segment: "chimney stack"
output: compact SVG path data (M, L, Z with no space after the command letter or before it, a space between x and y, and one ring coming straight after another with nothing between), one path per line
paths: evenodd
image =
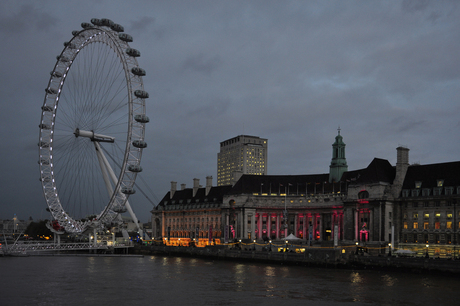
M181 190L185 190L186 188L186 184L181 184Z
M199 180L198 178L194 178L193 181L193 196L194 198L199 188Z
M393 195L394 197L398 197L402 189L407 170L409 166L409 149L401 146L400 145L397 149L397 154L396 171L395 178L393 182Z
M171 188L170 195L170 199L172 199L177 189L177 182L173 181L171 181Z
M207 176L206 179L206 196L208 195L212 187L212 178L213 180L212 176Z

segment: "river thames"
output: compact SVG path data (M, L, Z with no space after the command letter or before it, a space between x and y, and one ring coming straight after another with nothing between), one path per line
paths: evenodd
M141 257L100 257L51 256L47 257L0 257L0 305L182 305L438 305L457 305L460 298L460 279L454 276L428 275L409 273L319 268L229 261L210 260L182 257L147 256Z

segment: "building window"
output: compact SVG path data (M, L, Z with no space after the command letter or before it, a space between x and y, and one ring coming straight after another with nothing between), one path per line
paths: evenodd
M418 219L418 213L414 213L413 215L413 219Z
M402 191L402 197L409 197L409 191L410 190L406 189Z
M452 222L451 221L447 221L446 225L446 229L452 229Z
M435 229L440 229L440 222L435 222Z
M408 225L407 222L404 222L403 228L406 229L408 229Z
M444 180L442 180L438 179L437 182L437 186L439 187L443 187Z
M435 215L436 218L440 218L441 217L441 213L440 212L436 212Z
M427 219L429 218L429 213L424 213L424 218Z
M420 187L421 189L422 182L420 181L416 181L415 184L415 188L419 189Z
M442 191L442 187L437 187L433 188L433 194L434 196L438 196L441 195Z
M422 191L422 196L429 196L430 194L430 189L428 188L424 188Z
M412 197L416 197L419 196L419 191L421 190L417 189L412 189L411 191L411 195Z
M452 218L453 216L452 212L448 212L447 214L447 218Z
M413 225L413 229L418 229L418 222L414 222Z
M445 187L445 195L452 195L453 193L453 187Z
M424 229L429 229L429 222L425 222L423 223L424 225Z

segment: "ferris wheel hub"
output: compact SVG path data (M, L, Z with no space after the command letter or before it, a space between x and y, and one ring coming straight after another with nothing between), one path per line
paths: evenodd
M86 137L91 139L91 141L104 142L108 142L113 143L115 140L115 138L113 137L100 134L97 134L92 131L89 131L81 130L77 128L74 133L75 137Z

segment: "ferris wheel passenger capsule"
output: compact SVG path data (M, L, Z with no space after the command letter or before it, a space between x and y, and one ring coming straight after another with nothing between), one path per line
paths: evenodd
M129 165L128 168L129 171L134 172L142 172L142 167L139 165Z
M52 94L57 94L57 90L52 88L48 88L44 90L47 92L45 93Z
M85 29L90 28L93 26L89 23L85 22L84 21L81 25L81 27Z
M76 47L74 43L66 42L64 42L64 46L69 48L72 49L76 49Z
M131 72L135 75L140 76L144 76L146 75L146 71L143 69L139 67L135 67L131 69Z
M139 114L134 116L135 121L139 122L140 123L148 123L149 121L149 117L147 115L143 114Z
M135 90L134 94L135 94L136 97L145 99L148 98L149 98L149 96L148 92L141 90Z
M49 130L50 128L50 126L46 124L40 124L39 127L40 129Z
M126 53L130 56L135 57L139 57L140 55L140 51L139 51L136 49L132 48L128 48L127 50L126 48Z
M96 18L92 18L91 20L91 24L92 23L97 26L101 26L102 24L101 20Z
M110 27L113 31L120 32L124 32L124 27L118 24L114 24L111 26Z
M52 77L60 78L64 75L63 74L57 71L51 71L50 74Z
M121 33L118 35L120 39L121 40L125 42L133 42L133 37L130 35L125 33Z
M135 190L131 187L124 186L126 187L122 187L121 192L124 194L128 194L128 195L136 193L135 192Z
M65 56L58 55L56 58L58 60L62 62L69 62L70 60Z
M114 25L114 22L112 20L105 18L104 18L100 20L103 26L105 26L110 27Z
M145 148L147 147L147 143L144 141L140 140L136 140L132 142L133 146L137 148Z

